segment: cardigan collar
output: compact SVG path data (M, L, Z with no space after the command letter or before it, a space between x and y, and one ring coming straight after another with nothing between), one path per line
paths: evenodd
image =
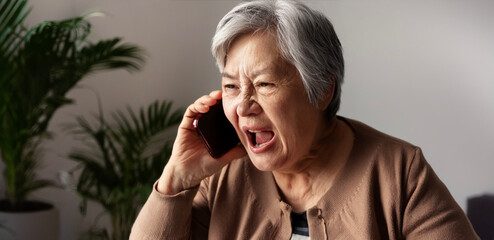
M354 197L364 183L363 178L357 176L364 176L367 169L367 165L371 163L370 158L371 160L380 146L372 144L367 133L369 127L362 123L355 120L345 118L338 116L339 119L344 121L352 130L354 134L354 140L352 149L348 160L336 177L333 185L319 201L316 205L307 209L308 217L315 216L324 218L327 223L334 221L340 212L344 210ZM249 159L246 159L245 175L251 188L251 192L253 196L255 204L258 205L260 211L264 212L268 218L275 223L279 220L279 216L291 212L291 206L283 201L280 194L272 173L268 171L260 171L253 165ZM363 165L362 162L368 162Z

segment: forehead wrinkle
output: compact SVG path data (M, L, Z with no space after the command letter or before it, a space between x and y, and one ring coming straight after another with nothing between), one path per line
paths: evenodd
M256 78L261 75L270 74L276 74L278 71L278 67L276 63L276 61L272 61L271 59L267 60L263 60L267 58L260 58L256 56L256 58L249 61L243 61L243 63L241 67L242 72L247 78L252 80Z
M277 39L272 35L268 34L257 34L245 35L235 40L228 54L228 60L226 65L230 65L229 68L225 68L223 71L222 76L235 80L240 80L242 77L252 81L260 75L269 74L273 76L278 80L286 80L287 75L290 75L292 65L283 58L277 46L273 46L269 44L264 44L266 40L269 41ZM236 49L234 53L231 51L234 47ZM260 43L259 38L264 38ZM265 38L272 38L269 40Z

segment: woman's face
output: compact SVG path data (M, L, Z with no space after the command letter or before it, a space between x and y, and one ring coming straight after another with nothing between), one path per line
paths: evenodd
M322 111L309 103L300 77L295 67L282 59L277 47L275 37L268 33L254 35L246 34L236 39L230 47L222 77L223 103L226 116L234 126L241 141L245 147L252 162L259 169L265 171L289 171L297 166L301 159L309 153L311 146L315 140L318 129L324 122Z

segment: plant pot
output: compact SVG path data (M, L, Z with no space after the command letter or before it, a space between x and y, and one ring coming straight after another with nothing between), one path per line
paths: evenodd
M0 239L5 240L59 240L59 211L52 205L39 202L29 202L37 206L40 205L45 205L44 209L40 210L17 212L6 211L0 210Z

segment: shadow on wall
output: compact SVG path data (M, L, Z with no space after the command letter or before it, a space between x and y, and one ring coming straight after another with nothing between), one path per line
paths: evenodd
M481 239L486 240L494 240L494 195L483 195L469 198L467 204L467 215L471 222L475 230Z

